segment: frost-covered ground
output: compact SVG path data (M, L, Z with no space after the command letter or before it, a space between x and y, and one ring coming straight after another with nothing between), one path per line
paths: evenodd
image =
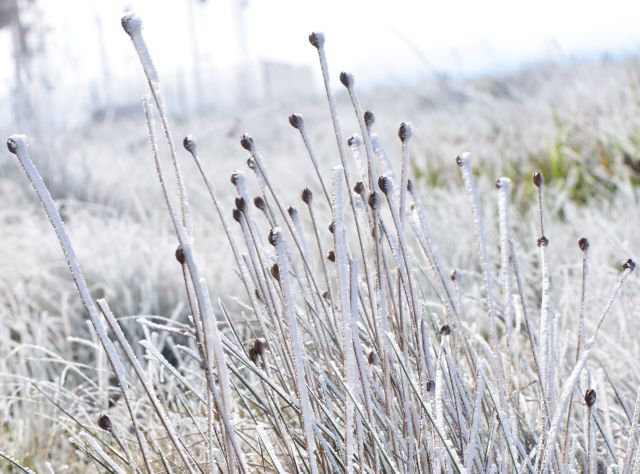
M476 307L482 296L471 213L455 158L460 152L471 151L487 233L489 261L496 293L500 287L496 177L512 178L512 234L519 252L529 301L537 321L540 304L537 201L530 174L540 168L546 178L546 232L553 287L552 308L557 315L559 354L564 361L575 357L582 257L576 241L585 235L590 241L590 270L586 296L586 325L590 332L614 286L621 260L640 254L640 213L638 209L640 166L640 61L629 60L543 65L509 76L380 89L362 95L363 106L376 112L374 130L398 175L400 168L400 144L396 132L401 121L412 121L411 170L444 266L461 274L463 305ZM54 405L53 400L80 422L93 426L97 414L109 408L104 388L109 381L104 357L85 340L95 341L53 232L12 155L3 150L0 165L0 449L41 470L48 460L57 473L68 463L74 473L83 462L67 442L70 435L81 429ZM156 178L142 109L138 115L58 136L30 136L31 153L56 199L94 297L104 297L118 316L159 315L185 322L189 312L182 275L174 256L177 243ZM286 118L292 112L301 112L327 180L339 159L326 103L321 99L307 103L262 106L239 119L212 113L171 123L176 141L188 133L195 135L204 165L230 215L236 193L229 179L235 168L251 174L238 139L244 131L251 134L286 205L301 207L300 193L307 185L320 197L320 188L301 140ZM638 279L632 276L603 327L593 356L589 361L590 387L597 387L602 431L599 447L603 466L611 464L625 452L628 426L640 377L637 361L640 356ZM220 298L235 318L247 317L247 300L236 273L232 254L206 190L185 150L179 150L194 217L195 252L214 299ZM339 95L339 107L346 135L359 131L346 95ZM329 208L319 207L325 249L331 248ZM465 321L472 333L487 334L487 317L479 312L478 318ZM124 324L134 342L143 336L131 321ZM569 374L563 365L560 381ZM252 179L251 193L258 193Z

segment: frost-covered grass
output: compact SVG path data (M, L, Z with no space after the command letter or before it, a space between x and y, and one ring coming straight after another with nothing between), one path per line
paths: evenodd
M0 267L0 466L19 471L29 465L39 471L268 472L596 472L615 465L621 473L640 470L638 386L638 282L632 273L640 229L637 180L639 96L636 61L533 69L519 76L442 84L434 91L405 87L359 96L357 84L348 73L327 81L328 103L300 104L303 114L291 116L280 107L250 114L238 127L212 115L174 124L164 114L158 82L135 17L123 23L138 49L151 92L138 119L58 138L52 145L14 135L9 142L10 158L2 161ZM314 33L309 40L317 50L324 78L328 80L323 36ZM55 233L33 199L18 163L32 180ZM38 181L30 159L34 159L54 197Z

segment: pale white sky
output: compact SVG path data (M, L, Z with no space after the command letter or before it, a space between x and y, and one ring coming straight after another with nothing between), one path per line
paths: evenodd
M239 35L234 6L244 1L247 46L252 58L279 60L316 66L317 56L306 38L313 29L327 34L327 49L333 75L342 70L353 72L360 83L385 81L394 78L429 77L428 69L402 38L408 39L437 71L461 75L512 69L523 63L562 56L591 56L607 52L614 54L640 52L640 2L629 0L546 0L528 1L506 0L395 0L391 1L369 0L174 0L40 0L42 17L51 30L47 47L51 53L49 73L53 83L75 88L103 81L105 64L113 81L136 82L140 75L133 50L119 23L120 18L127 7L137 11L145 22L145 35L161 76L176 81L188 81L193 69L192 37L187 27L194 25L200 49L198 56L204 71L221 77L228 76L241 57L238 41ZM8 90L12 79L9 36L6 31L0 33L0 96Z

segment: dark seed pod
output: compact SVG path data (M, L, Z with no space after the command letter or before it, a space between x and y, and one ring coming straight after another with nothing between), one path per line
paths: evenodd
M253 139L250 135L247 134L243 134L240 141L241 145L244 149L248 151L253 152L255 148L255 145Z
M366 127L369 128L375 123L375 116L373 112L369 110L368 110L364 112L364 119Z
M441 327L440 332L441 335L446 336L450 335L451 331L451 329L449 325L446 324Z
M376 353L373 351L372 351L368 354L368 358L367 359L369 364L372 365L377 365L378 361L378 357Z
M239 176L238 172L234 172L233 174L232 172L230 179L231 183L235 186L237 186L239 181Z
M501 178L497 178L495 182L495 186L497 189L501 189L502 185L502 183Z
M549 241L544 235L537 239L537 246L539 247L543 247L541 246L547 247L549 243Z
M410 122L403 122L400 126L398 131L398 135L402 143L408 142L412 135L412 127Z
M313 47L319 48L323 47L325 43L325 38L324 33L320 32L312 32L309 36L309 41Z
M330 293L328 291L324 291L326 292L323 292L322 296L325 300L330 301Z
M279 228L272 228L270 231L268 238L269 243L273 246L277 246L276 245L278 241L281 237Z
M183 139L183 147L188 151L193 154L195 154L197 150L197 142L194 137L190 134Z
M234 208L232 211L232 215L234 220L239 223L241 222L242 213L238 208Z
M458 278L458 274L457 270L453 269L455 270L451 271L450 276L451 281L456 282Z
M242 212L244 212L246 208L246 202L244 198L240 197L236 197L235 202L236 208Z
M335 252L334 250L330 250L327 254L327 259L332 262L335 262L336 260Z
M254 293L257 300L262 302L263 301L262 296L259 290L257 289L256 288Z
M183 250L181 246L178 246L175 252L175 257L176 259L181 265L185 263L185 255Z
M333 221L329 224L328 229L331 234L333 234L335 233L335 221Z
M581 251L586 252L589 248L590 243L589 242L587 238L584 237L579 239L578 244Z
M306 204L309 205L311 204L313 199L313 195L312 191L308 188L304 188L304 189L301 194L302 201Z
M625 261L625 262L624 261L622 266L624 271L625 270L634 271L636 265L634 261L630 258Z
M291 206L286 210L291 218L294 219L297 215L297 209Z
M587 389L584 395L584 400L588 407L592 407L596 402L597 397L596 392L594 389L588 388L590 389Z
M391 190L392 192L393 184L391 178L383 175L379 177L378 181L378 185L383 194L387 195Z
M12 138L9 138L7 141L7 147L9 151L13 154L16 154L18 146L16 141Z
M289 116L289 122L291 126L299 130L303 129L304 125L303 117L296 113L294 113Z
M350 73L345 72L341 72L339 77L340 81L345 87L349 88L353 86L354 82L354 78L352 74Z
M532 179L534 184L536 187L540 188L544 182L544 180L543 175L539 172L535 172L533 175Z
M266 204L264 200L261 196L258 196L254 198L254 203L255 207L262 211L264 211L266 208Z
M364 193L365 187L363 182L362 181L358 181L354 186L354 192L359 195L361 195Z
M462 155L458 155L456 158L456 164L460 167L462 167L464 164L464 159Z
M140 31L142 24L141 18L134 13L128 13L121 18L121 24L125 32L131 36L135 33Z
M249 356L251 361L255 364L257 362L258 358L258 357L262 355L264 351L264 344L261 340L257 339L256 339L254 343L249 352Z
M355 146L357 147L361 146L362 141L360 136L358 134L354 134L347 139L347 143L349 147Z
M412 180L410 179L408 179L407 182L407 189L409 193L413 194L414 190L414 184Z
M280 281L280 273L279 266L276 262L271 268L270 273L271 271L271 275L277 280Z
M109 416L105 414L100 414L98 417L97 422L98 426L103 430L110 432L112 432L112 422Z
M435 388L435 381L433 380L428 380L426 384L426 388L428 392L432 392Z
M374 192L371 192L368 199L368 203L371 208L375 210L375 209L379 209L380 205L380 195L376 191L372 191Z

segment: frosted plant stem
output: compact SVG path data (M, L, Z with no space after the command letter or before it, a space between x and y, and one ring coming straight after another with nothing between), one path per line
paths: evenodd
M402 159L401 172L399 213L401 226L404 230L404 223L407 211L407 206L406 202L407 200L409 173L409 143L413 133L411 123L409 122L403 122L400 126L398 133L402 146Z
M590 338L586 341L584 349L572 371L563 386L560 398L554 412L553 418L550 424L549 433L542 453L542 462L540 468L540 473L546 473L548 468L550 458L555 450L555 445L560 429L560 422L563 417L565 408L573 392L574 388L587 361L598 334L599 329L617 297L625 281L635 267L635 263L630 259L624 263L624 270L611 296L607 302L596 325L591 334Z
M148 85L158 111L163 129L169 148L177 182L181 208L181 213L182 221L188 235L192 238L193 231L187 194L177 157L176 149L169 126L168 120L160 90L159 76L155 67L142 33L142 20L133 12L122 17L121 22L124 31L130 36L144 72L147 79Z
M205 293L200 280L199 273L192 250L191 241L184 227L180 222L172 206L165 183L159 158L157 145L149 101L145 97L143 104L148 130L150 143L155 164L157 176L162 190L165 203L180 245L185 263L192 282L201 321L211 317L208 313L209 309ZM224 425L227 444L232 447L240 464L239 467L242 472L248 472L244 457L236 438L235 432L227 414L224 410L224 406L216 388L211 366L211 363L207 363L205 370L209 388L213 396L217 408ZM236 464L230 451L227 460L230 468Z
M294 113L289 118L290 124L299 131L305 147L308 153L319 181L328 204L330 206L332 201L318 164L317 156L312 146L305 128L304 121L302 116Z
M288 318L296 372L296 379L302 415L302 422L305 434L307 452L312 474L318 474L318 469L315 450L315 440L314 435L315 417L310 403L305 375L305 350L298 333L298 326L290 281L288 260L286 256L286 245L280 228L276 227L271 231L270 240L275 246L281 274L282 285L285 298L285 310Z
M34 189L55 232L64 254L71 274L84 306L99 339L106 353L119 384L132 421L147 471L152 472L149 462L149 454L146 447L146 442L138 427L127 391L126 373L115 347L108 335L104 322L99 313L88 288L64 224L58 210L55 205L49 191L29 156L28 150L27 137L23 135L12 135L7 142L9 151L15 155ZM176 446L183 461L190 472L194 472L183 450Z
M466 152L457 157L456 161L461 170L467 193L472 211L480 261L482 272L482 278L486 302L485 302L489 318L489 328L491 344L493 351L493 366L495 370L498 381L498 386L500 403L506 411L506 401L504 375L505 375L499 349L499 345L497 335L496 320L487 260L486 243L480 209L480 205L476 188L470 164L470 153Z
M476 379L476 394L471 428L469 433L469 437L467 441L467 449L464 458L465 459L464 463L468 472L472 472L472 467L476 453L476 446L478 434L480 426L480 418L482 410L482 401L484 393L484 377L479 367Z
M637 395L628 438L626 447L622 474L630 474L633 464L634 455L638 445L638 434L640 426L640 390L639 388Z
M499 221L500 235L500 248L502 272L503 307L507 338L507 352L511 353L512 344L513 322L513 311L512 298L510 254L509 243L509 195L510 179L501 176L496 182L496 186L498 190Z
M333 218L335 223L334 240L339 288L339 292L343 322L343 351L346 383L349 390L356 394L358 385L356 380L357 372L353 350L352 323L350 292L349 288L350 280L348 276L349 265L347 251L346 232L344 218L344 173L341 166L335 166L333 170ZM354 448L353 429L354 407L350 397L346 397L345 410L345 458L346 472L350 474L353 470L353 458Z

